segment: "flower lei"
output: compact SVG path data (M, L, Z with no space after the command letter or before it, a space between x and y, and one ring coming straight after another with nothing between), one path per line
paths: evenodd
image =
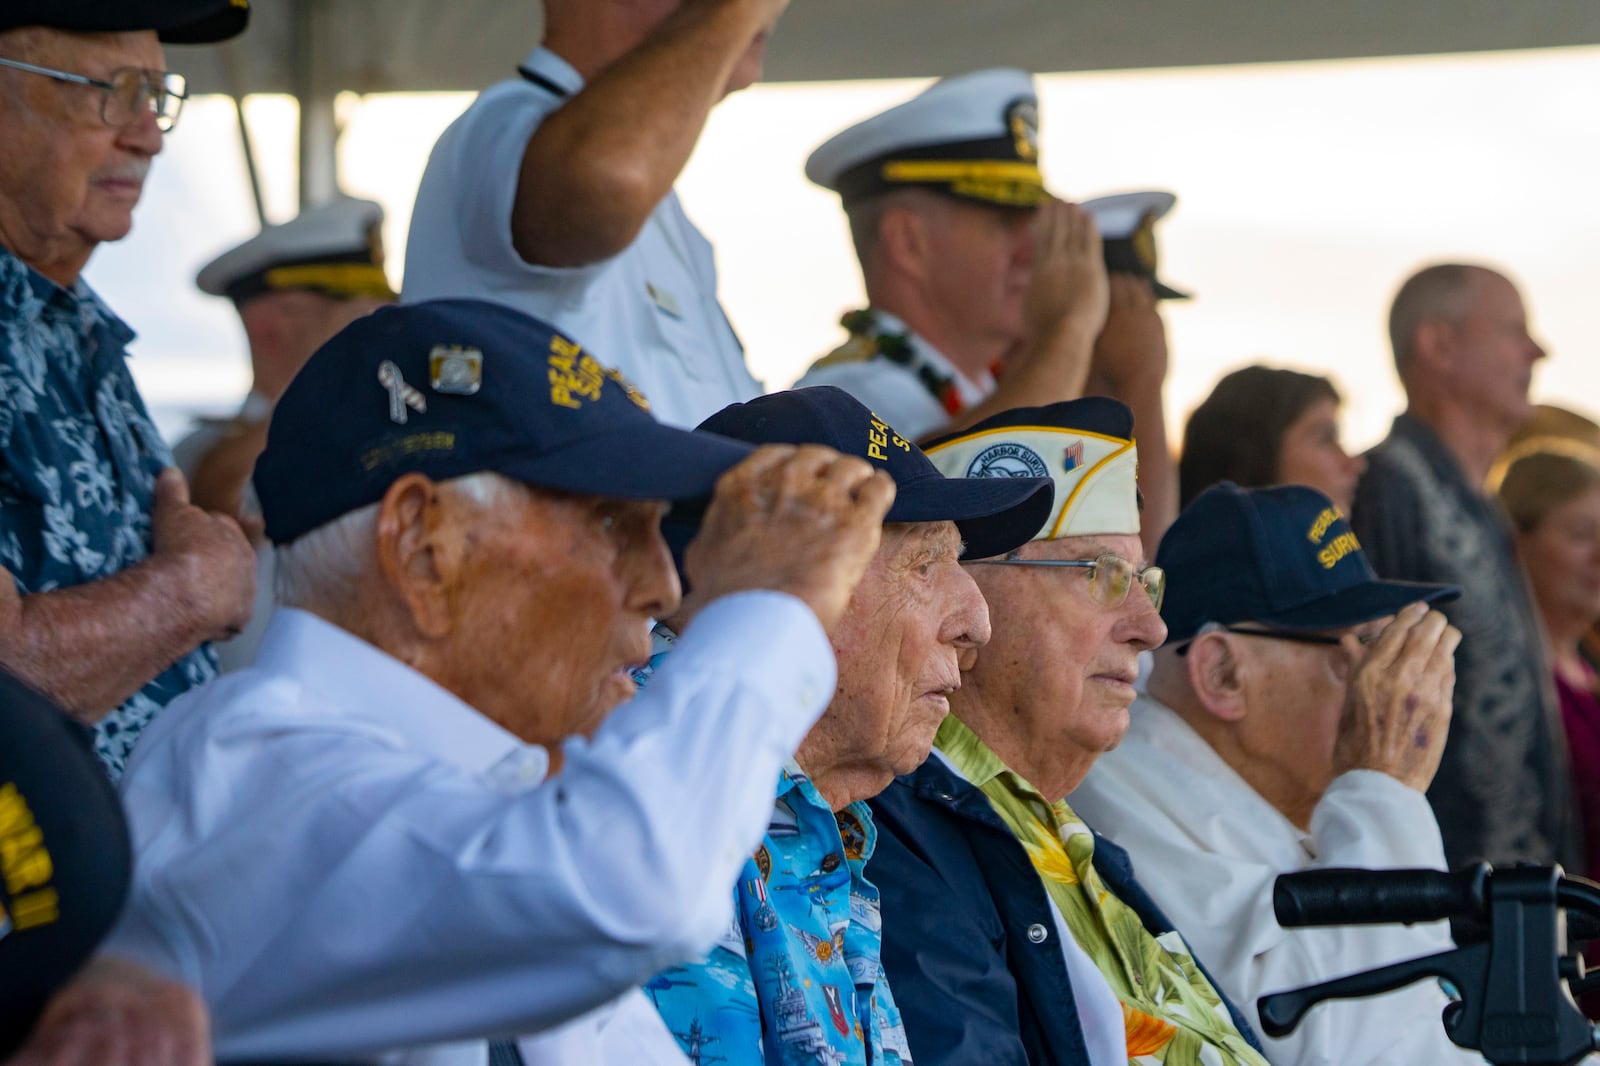
M853 337L871 344L875 353L898 365L906 367L940 404L947 414L953 416L961 412L964 405L953 375L944 373L916 354L908 332L880 333L877 317L871 309L848 311L839 322Z

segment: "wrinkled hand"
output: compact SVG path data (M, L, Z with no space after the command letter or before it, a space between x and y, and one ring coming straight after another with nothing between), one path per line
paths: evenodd
M211 1066L209 1020L199 997L186 986L158 977L131 963L104 957L95 960L50 1000L26 1043L4 1066Z
M1342 648L1352 667L1344 710L1334 744L1334 775L1358 768L1380 771L1421 792L1426 790L1439 766L1451 716L1455 672L1453 655L1462 635L1442 614L1418 603L1403 608L1372 644L1363 650L1352 635L1345 638Z
M151 520L153 545L149 564L166 568L172 575L175 602L192 611L203 640L220 640L238 633L250 619L255 593L256 561L250 542L234 518L206 510L190 502L187 483L177 468L166 468L157 479Z
M884 518L895 496L894 482L865 461L817 445L768 445L760 448L720 479L699 533L687 549L685 563L694 602L700 603L741 590L766 588L787 592L807 603L827 630L835 626L879 545Z
M1080 206L1052 199L1040 206L1032 222L1034 248L1028 286L1024 298L1024 347L1037 346L1043 338L1055 338L1068 327L1089 338L1099 333L1107 315L1109 292L1100 234L1093 217Z
M1103 328L1094 346L1089 376L1090 394L1108 395L1125 400L1129 392L1141 385L1158 385L1165 380L1168 368L1168 348L1164 323L1153 288L1147 280L1121 271L1110 274L1110 308Z

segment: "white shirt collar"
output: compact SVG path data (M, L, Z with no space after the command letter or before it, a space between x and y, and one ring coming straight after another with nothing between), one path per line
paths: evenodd
M426 676L351 633L308 611L281 607L273 614L253 664L253 669L282 674L322 696L344 716L369 723L402 739L406 745L515 792L541 784L548 769L548 753L541 747L525 743Z

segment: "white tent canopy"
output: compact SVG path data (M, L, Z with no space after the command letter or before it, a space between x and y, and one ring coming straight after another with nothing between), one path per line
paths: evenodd
M1014 65L1040 73L1519 49L1600 43L1600 5L1590 0L1279 0L965 0L795 0L769 47L768 80L795 81L934 76L994 65ZM369 92L479 89L510 71L536 40L540 24L536 0L257 0L250 30L236 42L220 49L175 49L175 66L187 71L200 92Z

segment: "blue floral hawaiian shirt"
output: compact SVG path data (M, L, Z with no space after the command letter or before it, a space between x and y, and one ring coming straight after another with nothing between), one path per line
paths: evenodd
M138 393L125 362L132 331L81 280L65 291L0 247L0 560L23 595L66 588L102 579L143 560L149 552L154 477L172 459ZM215 675L215 659L205 645L173 664L100 722L95 731L96 751L113 776L117 776L141 728L167 701Z
M881 920L878 890L863 874L877 839L870 812L865 803L854 803L835 813L805 773L791 760L778 779L773 817L761 846L745 864L735 891L734 917L717 946L700 963L668 968L644 986L691 1063L739 1066L911 1066L912 1060L900 1015L881 964ZM650 665L634 674L641 685L672 646L672 633L658 624Z

